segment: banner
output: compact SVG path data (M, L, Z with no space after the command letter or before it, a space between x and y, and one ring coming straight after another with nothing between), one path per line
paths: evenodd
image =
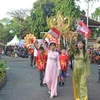
M79 22L78 26L77 31L81 33L85 38L89 38L91 34L91 31L86 24L82 21L80 22Z
M53 42L57 44L57 45L60 44L60 38L56 39L50 34L48 34L45 39L45 41L47 41L49 43Z
M52 35L52 37L56 38L54 39L59 39L60 35L60 31L59 31L53 27L48 33Z

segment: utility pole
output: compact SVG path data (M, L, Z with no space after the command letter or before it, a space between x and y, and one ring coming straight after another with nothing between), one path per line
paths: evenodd
M86 0L87 2L87 26L89 26L89 1L91 0Z
M87 3L87 25L89 28L89 4L91 0L85 0ZM88 46L88 40L89 39L85 38L86 42L86 49Z

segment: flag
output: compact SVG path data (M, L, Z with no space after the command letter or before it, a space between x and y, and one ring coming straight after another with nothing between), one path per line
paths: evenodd
M56 39L50 34L49 33L45 39L45 41L49 43L53 42L57 44L60 44L60 38L58 39Z
M86 24L82 21L80 22L79 22L78 26L77 31L81 33L85 38L89 38L91 34L91 31Z
M55 39L59 39L60 35L60 32L56 29L53 27L48 33L52 35Z

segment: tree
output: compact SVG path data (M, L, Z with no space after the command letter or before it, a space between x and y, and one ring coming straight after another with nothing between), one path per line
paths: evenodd
M15 17L11 19L5 18L4 17L1 21L0 19L0 42L7 43L9 41L16 35L21 39L26 35L26 34L31 32L31 25L32 27L31 22L31 17L29 16L26 18L25 18L23 22L21 23L23 24L20 24L20 20L15 18Z
M80 7L75 5L75 0L51 0L53 3L54 1L56 14L57 14L59 10L61 12L63 16L69 16L73 18L75 18L76 16L76 18L80 16L81 10L80 12Z
M92 18L96 20L99 20L100 22L100 6L98 9L97 7L94 13L92 13Z
M95 11L93 11L95 12L91 14L93 19L98 20L100 21L100 6L98 9L97 7ZM95 30L96 37L99 37L100 35L100 28L96 29L98 30Z
M22 39L26 34L31 32L31 28L32 24L31 26L32 21L30 15L29 16L30 11L25 9L26 10L23 9L19 9L21 10L14 10L7 13L12 17L12 19L6 18L2 18L4 19L0 20L0 42L5 42L6 43L11 40L14 36L15 34L20 38Z
M12 40L12 34L10 33L11 27L11 20L7 18L2 18L4 19L0 20L0 42L7 43L11 38Z
M51 8L49 4L50 3L46 4L47 3L46 0L38 0L38 1L34 3L34 6L32 10L31 10L32 24L32 32L34 33L37 38L41 38L42 37L41 32L45 32L48 31L48 28L46 20L47 16L49 16L54 12L51 13L52 6ZM47 7L48 4L49 6L49 8L45 8Z
M45 32L49 30L46 19L47 19L47 17L55 16L58 12L59 10L63 16L69 16L73 18L71 19L79 17L81 12L80 9L80 7L75 5L75 4L74 0L38 0L38 1L34 3L33 8L31 11L32 23L32 32L39 38L40 38L43 36L39 33L44 32Z
M30 14L30 10L26 9L16 9L18 10L13 10L7 13L12 17L13 17L13 21L12 19L13 23L12 25L13 27L12 28L13 32L17 34L21 39L22 37L23 39L24 35L26 35L26 34L31 32L31 21L32 23L31 18L29 12Z
M99 27L96 31L95 29L96 37L100 37L100 29Z
M26 9L15 9L17 10L12 10L6 13L9 15L12 17L13 17L20 20L21 21L25 20L23 19L29 16L30 14L30 10Z

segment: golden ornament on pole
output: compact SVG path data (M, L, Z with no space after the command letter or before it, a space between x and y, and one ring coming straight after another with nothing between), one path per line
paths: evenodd
M50 28L54 27L62 33L60 34L65 33L69 30L72 23L72 21L70 17L68 16L64 17L64 15L63 17L59 11L57 15L58 16L53 16L49 18L47 18L47 22L49 27Z
M34 34L27 34L24 38L24 44L27 48L29 46L27 45L32 45L36 43L36 36L35 38Z
M60 40L60 45L61 47L65 45L64 44L63 41L65 37L67 34L67 33L70 29L72 22L71 17L67 16L63 16L59 11L57 15L58 16L53 16L49 18L47 18L47 22L49 27L50 28L54 27L55 28L59 31L60 31L61 35ZM64 37L64 38L63 39L63 37Z

